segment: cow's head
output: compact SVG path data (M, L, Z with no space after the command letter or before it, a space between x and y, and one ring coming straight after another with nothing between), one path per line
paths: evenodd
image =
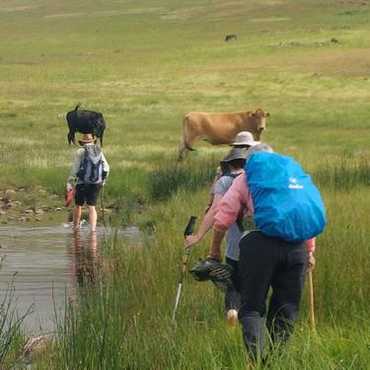
M255 133L256 140L259 140L260 138L261 133L266 129L266 119L271 115L267 112L265 112L261 109L259 108L253 113L251 113L251 115L254 119L255 125L256 135Z

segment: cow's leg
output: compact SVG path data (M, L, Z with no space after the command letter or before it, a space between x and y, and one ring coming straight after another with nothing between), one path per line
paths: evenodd
M178 161L182 161L185 157L187 150L187 148L184 142L184 139L182 138L179 146L179 150Z
M185 155L186 155L187 151L194 151L196 150L192 148L192 144L199 138L195 135L190 135L187 139L183 138L181 140L179 148L179 155L178 160L180 160L184 159Z
M190 117L185 116L183 122L183 133L179 148L179 155L178 160L182 160L185 156L186 151L188 150L193 151L192 145L198 137L199 135L193 131L195 130L190 128L194 126L189 118Z

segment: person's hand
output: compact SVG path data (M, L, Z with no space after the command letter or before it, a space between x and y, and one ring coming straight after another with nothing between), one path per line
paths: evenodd
M69 192L73 190L73 188L72 184L68 183L67 182L66 187L67 192Z
M200 238L196 235L198 234L192 234L194 235L190 235L186 236L184 243L185 247L186 248L190 248L192 247L200 241Z
M310 252L308 256L308 268L310 271L314 270L316 261L315 262L315 258L312 252Z

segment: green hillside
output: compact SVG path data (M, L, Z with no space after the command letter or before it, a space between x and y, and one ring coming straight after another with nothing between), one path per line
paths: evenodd
M318 326L316 335L309 329L307 303L305 298L296 332L286 350L272 358L269 369L365 370L370 368L370 288L369 231L370 115L370 3L366 0L135 0L1 0L0 7L0 151L1 165L0 190L25 188L30 196L28 202L40 203L38 188L47 192L43 201L62 204L65 184L74 148L67 145L65 114L79 103L85 108L102 112L107 122L104 150L113 170L105 191L107 205L115 210L110 221L115 225L138 224L145 232L145 248L137 250L129 249L118 238L105 242L104 253L112 265L97 289L92 289L78 307L70 306L70 315L56 345L35 364L37 369L177 369L237 370L246 368L247 360L240 333L225 329L222 307L222 295L211 286L186 280L176 328L170 322L182 249L183 228L190 214L201 215L208 198L208 188L217 162L228 149L199 142L184 164L175 164L184 113L191 111L240 111L261 108L271 113L263 139L280 152L294 156L310 171L322 191L328 209L329 225L318 241L317 268L314 273ZM192 260L206 253L208 240L194 252ZM226 34L237 34L237 40L224 42ZM0 215L1 223L11 222L6 215Z

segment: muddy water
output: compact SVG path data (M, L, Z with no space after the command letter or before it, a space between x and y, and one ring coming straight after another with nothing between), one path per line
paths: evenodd
M0 227L0 257L5 257L1 264L0 271L0 302L2 302L7 292L9 283L14 287L14 294L13 301L19 316L30 310L30 313L26 316L23 327L26 333L32 335L51 332L55 331L55 311L59 317L63 317L63 310L66 299L70 300L75 298L77 286L82 286L89 280L94 279L94 266L100 258L102 240L111 234L110 230L102 229L98 230L96 234L92 234L87 230L82 229L76 236L69 229L62 225L54 227L34 227L30 228L10 226ZM132 227L118 232L118 236L126 239L133 244L139 244L140 234L137 228Z

